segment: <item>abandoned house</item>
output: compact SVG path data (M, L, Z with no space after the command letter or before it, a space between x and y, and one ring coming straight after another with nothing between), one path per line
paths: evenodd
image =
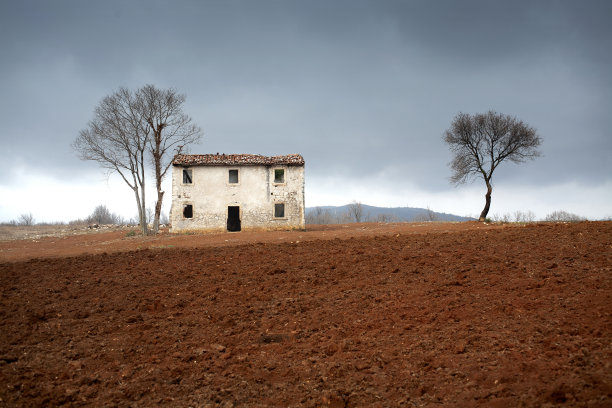
M237 231L259 229L301 229L305 228L304 171L304 158L298 154L271 157L249 154L206 154L202 155L175 155L172 164L172 205L170 213L171 232L198 230Z

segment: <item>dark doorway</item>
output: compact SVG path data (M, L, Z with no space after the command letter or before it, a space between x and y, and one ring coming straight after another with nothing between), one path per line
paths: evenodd
M228 207L227 230L231 232L239 231L241 230L240 213L240 206L228 206Z

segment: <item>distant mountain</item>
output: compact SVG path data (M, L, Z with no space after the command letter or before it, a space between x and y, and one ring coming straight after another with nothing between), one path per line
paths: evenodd
M459 216L452 214L436 212L428 209L407 207L378 207L361 204L362 222L371 221L396 222L409 221L470 221L475 219L473 218ZM340 206L319 206L306 208L306 222L316 224L343 223L355 222L355 217L350 215L350 210L351 204Z

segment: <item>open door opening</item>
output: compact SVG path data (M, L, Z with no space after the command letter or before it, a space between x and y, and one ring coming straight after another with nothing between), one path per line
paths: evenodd
M240 213L240 206L228 206L227 230L227 231L234 232L241 230Z

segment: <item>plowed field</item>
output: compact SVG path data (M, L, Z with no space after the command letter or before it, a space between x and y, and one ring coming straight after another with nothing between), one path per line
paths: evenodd
M151 238L126 237L124 232L0 242L0 406L112 406L309 407L484 406L488 407L557 406L611 407L612 401L612 222L491 226L477 224L368 224L311 228L304 232L235 233L182 236L164 234Z

